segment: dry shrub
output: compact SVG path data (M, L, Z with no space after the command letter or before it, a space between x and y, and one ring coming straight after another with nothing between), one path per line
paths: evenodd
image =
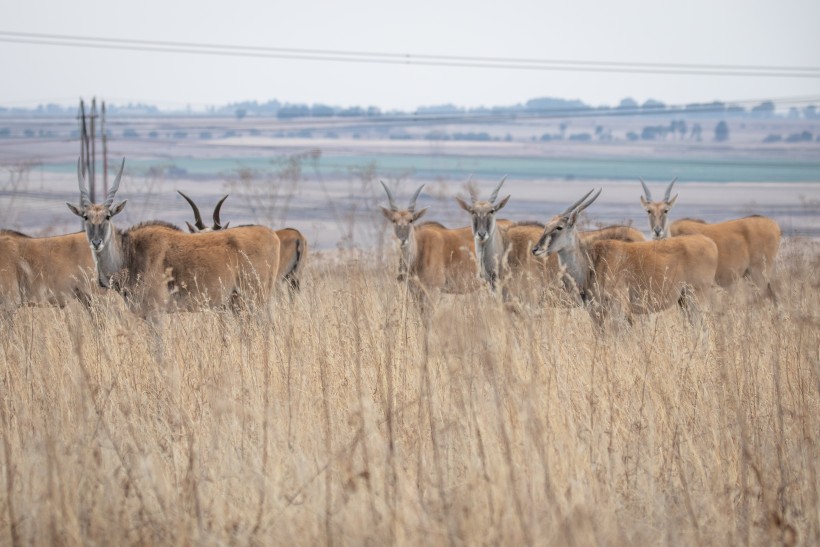
M116 294L99 297L90 316L82 307L21 309L2 331L0 420L3 440L0 506L0 542L18 544L507 544L583 545L820 543L817 436L820 431L820 294L817 283L818 250L808 242L784 247L778 272L779 308L756 298L749 284L721 296L697 333L676 309L640 320L631 329L595 338L588 314L581 308L525 305L514 315L487 292L440 298L433 314L422 318L404 286L396 284L393 263L360 253L312 257L299 295L292 302L283 294L270 310L235 314L210 311L172 315L158 328L130 315Z

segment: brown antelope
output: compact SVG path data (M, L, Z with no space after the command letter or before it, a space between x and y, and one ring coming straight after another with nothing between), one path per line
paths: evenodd
M479 276L490 284L491 288L494 292L506 272L506 263L505 256L508 251L509 241L505 230L500 230L496 222L496 213L506 205L511 196L509 194L496 204L499 191L507 178L503 177L494 189L487 201L480 200L471 186L470 193L471 203L469 204L459 197L455 198L459 205L471 215L473 236Z
M476 290L480 285L475 274L475 257L472 241L472 230L468 227L457 229L448 229L436 222L416 223L428 209L415 210L416 201L424 185L418 188L412 197L406 209L399 209L390 190L385 183L381 181L388 198L389 208L381 207L382 213L393 225L393 229L400 248L399 281L408 280L415 291L422 295L427 291L434 290L449 293L464 293Z
M615 240L601 240L586 242L579 237L576 227L577 216L600 196L600 190L590 198L592 191L548 222L542 236L531 252L538 256L557 254L568 276L572 279L598 328L602 329L607 318L618 312L624 313L630 323L632 314L641 314L659 311L678 303L693 320L697 316L698 304L708 300L717 267L718 255L716 243L704 236L696 235L644 242L626 242Z
M307 254L308 246L307 240L302 233L293 228L285 228L275 231L280 241L280 250L278 279L285 284L291 291L298 291L300 287L299 275L302 269ZM179 190L178 192L189 204L194 212L195 221L193 225L186 221L190 233L203 233L227 229L230 223L221 224L219 215L221 207L228 195L223 196L216 205L213 214L213 224L209 227L203 223L198 207L189 197Z
M671 190L678 177L674 177L667 187L662 201L653 201L650 190L641 178L640 181L644 190L645 196L641 196L640 200L642 205L648 214L651 235L652 239L662 239L669 236L668 214L674 205L678 196L677 194L670 199Z
M646 196L641 198L641 202L649 214L650 225L655 239L673 236L701 234L713 240L718 248L718 265L715 280L718 285L725 288L730 286L743 276L749 279L761 290L765 292L772 301L776 301L776 297L770 281L781 238L781 232L777 223L772 219L758 215L712 224L693 219L681 219L669 224L668 214L675 202L677 195L670 200L669 195L675 178L667 188L663 202L652 202L648 187L642 182Z
M114 205L114 199L121 180L125 160L103 204L95 204L91 202L82 170L78 161L78 177L80 192L80 205L67 204L72 212L82 218L101 286L114 288L124 296L133 310L144 317L151 316L160 311L193 310L204 306L237 308L245 303L267 304L278 269L279 254L279 239L271 229L260 226L249 226L196 235L186 234L174 226L162 222L142 223L123 232L114 227L111 219L123 210L126 200Z
M89 308L91 295L95 291L92 258L83 232L50 237L36 238L11 230L0 230L0 308L9 314L22 305L56 305L62 307L75 298Z
M561 271L557 257L536 257L530 252L545 230L543 224L533 222L517 223L507 226L495 222L495 213L505 205L510 196L495 204L498 193L506 179L506 176L498 184L491 195L489 201L483 202L478 200L475 194L471 193L472 204L468 204L459 198L456 198L461 207L471 214L477 256L479 256L480 274L495 291L499 279L513 278L517 283L529 278L542 284L561 279ZM580 237L585 241L604 239L619 239L627 241L644 241L643 235L639 231L627 226L611 226L588 232L581 232Z

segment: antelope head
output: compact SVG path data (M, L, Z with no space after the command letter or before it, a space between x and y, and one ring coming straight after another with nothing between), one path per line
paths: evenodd
M125 159L123 159L120 169L103 203L99 204L92 203L83 171L81 160L78 160L78 180L80 192L80 205L66 203L69 209L76 215L83 219L86 233L92 251L97 254L101 253L109 243L114 231L111 221L112 217L121 212L126 204L127 200L122 201L115 205L113 204L115 196L119 186L123 172Z
M502 178L493 191L488 201L480 201L472 188L470 190L471 203L469 204L459 197L455 198L461 207L471 215L473 232L475 239L479 242L486 242L496 229L496 221L495 216L497 212L505 206L510 198L510 194L497 203L496 202L497 196L506 179L506 176Z
M190 233L199 233L217 231L227 229L229 225L229 222L224 225L221 225L219 215L221 207L228 195L223 196L217 204L213 212L213 225L209 227L204 225L198 208L194 202L186 195L182 191L177 191L190 205L194 213L195 221L194 225L186 221Z
M417 199L424 185L420 186L413 195L406 209L399 209L388 186L382 181L380 181L387 195L389 203L389 208L381 207L382 213L393 225L394 233L402 248L408 247L410 243L411 231L414 222L421 218L426 213L427 207L417 211L415 209Z
M669 233L668 228L668 214L674 205L678 195L670 199L671 190L678 177L676 177L669 183L662 201L652 201L650 190L642 179L640 179L645 195L640 198L642 205L648 214L652 239L662 239L668 237Z
M532 250L532 255L541 256L553 254L568 248L574 248L577 242L577 231L575 227L579 214L595 201L601 193L600 189L590 199L589 196L593 193L594 189L571 205L563 212L555 216L546 224L544 232Z

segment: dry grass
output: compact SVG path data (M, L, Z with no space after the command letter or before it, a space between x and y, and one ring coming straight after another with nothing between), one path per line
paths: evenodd
M429 321L424 321L395 280L394 266L363 255L335 262L313 259L295 302L283 298L271 312L242 317L210 312L169 316L159 343L150 326L126 312L117 296L101 297L91 318L81 307L22 309L2 332L0 421L3 441L0 480L0 542L7 544L339 544L756 545L820 543L820 449L820 299L818 250L807 243L783 249L777 283L782 301L778 308L751 300L749 287L721 296L722 311L707 315L708 337L700 338L674 310L643 320L626 333L593 338L591 322L583 309L549 309L527 304L514 316L486 293L443 298Z

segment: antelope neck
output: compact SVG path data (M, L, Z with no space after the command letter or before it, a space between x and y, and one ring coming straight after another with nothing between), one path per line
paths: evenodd
M499 265L504 248L504 244L503 239L497 227L493 224L493 229L489 234L487 240L482 241L474 237L477 257L477 259L482 277L489 281L493 281L493 277L497 275Z
M566 274L572 278L578 289L583 295L589 277L590 269L590 259L585 245L582 245L576 234L571 244L561 249L557 252L560 262L566 268Z
M109 289L111 277L123 269L125 261L125 252L123 242L124 236L117 229L112 226L112 234L106 245L98 252L92 250L92 254L96 267L99 285Z
M407 274L410 268L410 265L414 263L417 255L417 243L415 229L416 228L411 225L408 235L408 243L406 247L400 246L401 254L399 272L401 274Z

